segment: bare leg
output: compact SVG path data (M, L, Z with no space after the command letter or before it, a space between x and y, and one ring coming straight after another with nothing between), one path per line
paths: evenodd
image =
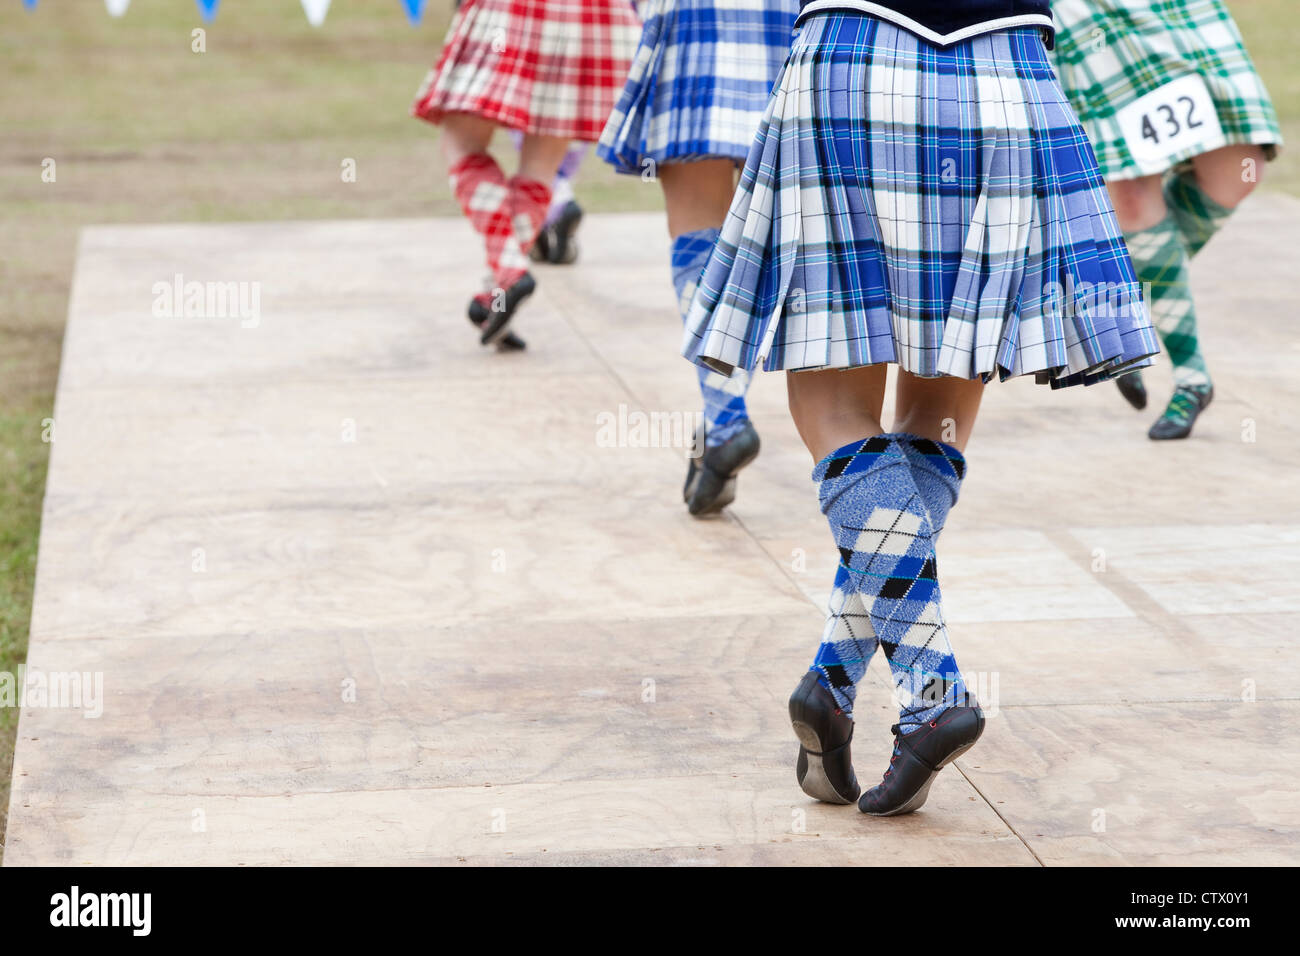
M984 387L982 380L968 380L950 377L922 378L905 371L900 371L896 389L896 411L893 431L917 435L954 446L964 453L978 414Z
M550 185L571 144L569 140L557 137L525 134L520 150L519 175Z
M789 372L787 378L789 408L799 434L815 461L819 461L841 446L882 433L880 419L886 381L886 365L880 364L846 370L828 370Z
M1164 220L1167 213L1161 176L1156 175L1130 180L1119 180L1106 183L1121 230L1126 233L1136 232L1154 227Z
M1224 147L1195 157L1193 161L1197 182L1203 191L1218 204L1229 209L1234 208L1254 190L1266 164L1266 159L1263 147L1252 145Z
M497 126L493 122L471 114L463 113L448 113L441 122L441 147L449 167L454 165L469 155L486 151Z
M670 236L675 237L701 229L721 228L730 206L735 187L736 169L732 161L725 159L712 159L687 163L663 164L658 168L657 176L664 194Z

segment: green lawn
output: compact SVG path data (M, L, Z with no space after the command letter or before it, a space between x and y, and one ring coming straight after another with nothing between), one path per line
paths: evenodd
M227 0L208 32L206 53L191 52L191 30L201 25L192 0L134 0L123 20L109 18L98 0L46 0L31 14L15 0L0 3L0 394L0 671L13 671L25 655L48 446L41 441L42 420L50 417L78 229L90 223L447 215L455 213L431 128L407 117L410 99L436 51L450 14L451 0L432 0L423 26L409 27L398 0L337 0L322 30L309 27L296 0ZM1300 146L1300 68L1296 64L1292 0L1243 0L1231 3L1278 105L1291 142ZM585 206L594 210L658 208L658 189L635 178L617 177L589 157L579 189ZM16 712L0 708L0 835L4 826ZM1300 152L1292 150L1271 169L1265 186L1300 193ZM356 160L357 182L342 183L339 166L346 157ZM55 159L57 182L41 182L42 160Z

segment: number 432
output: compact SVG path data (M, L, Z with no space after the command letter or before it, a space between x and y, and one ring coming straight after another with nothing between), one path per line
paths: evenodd
M1162 104L1157 107L1157 115L1162 117L1166 128L1165 138L1174 138L1184 131L1184 124L1187 129L1197 129L1205 126L1204 122L1196 118L1196 103L1191 96L1180 96L1176 102L1178 106L1186 106L1181 123L1178 117L1178 113L1174 105ZM1142 137L1158 145L1161 141L1161 137L1149 113L1142 116Z

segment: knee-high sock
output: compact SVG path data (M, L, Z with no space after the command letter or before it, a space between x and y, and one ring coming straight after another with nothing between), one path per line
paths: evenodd
M1124 233L1138 280L1149 293L1152 319L1173 366L1176 386L1205 387L1211 385L1208 369L1200 350L1195 312L1189 281L1187 248L1174 216L1170 214L1160 223L1148 229Z
M517 242L525 253L530 249L543 226L551 196L551 189L544 183L516 174L508 180L509 198L509 208Z
M828 606L828 615L814 668L822 672L822 684L835 693L842 707L851 714L852 695L836 688L836 679L842 682L848 673L843 662L848 660L854 668L854 685L865 672L878 643L868 610L862 595L854 586L853 575L841 565L837 570ZM904 454L930 521L933 539L937 539L945 524L948 513L956 503L966 468L964 456L955 447L914 435L898 435L898 443ZM833 674L828 668L839 667Z
M845 446L819 462L812 475L819 483L819 499L841 554L841 567L862 597L873 631L884 651L903 705L900 726L906 734L940 711L966 699L966 690L950 647L942 614L930 520L898 436L881 435ZM867 663L842 654L838 660L822 659L829 647L823 643L815 666L845 712L851 712L855 688Z
M1215 234L1234 210L1221 205L1203 191L1194 171L1184 171L1172 175L1167 179L1164 192L1167 206L1171 211L1185 245L1189 258L1194 257Z
M745 397L751 380L750 373L738 368L729 376L697 366L698 380L703 401L707 447L717 447L736 435L748 419ZM719 236L719 229L701 229L679 235L672 242L672 273L683 321L688 312L698 281Z
M573 180L589 147L586 142L575 142L570 147L557 171L552 187L552 196L546 218L545 224L550 225L558 219L568 202L575 198Z
M933 538L937 538L944 528L948 514L957 501L966 469L966 462L963 453L953 446L912 434L900 434L896 438L908 460L908 464L929 516Z
M485 152L467 155L451 167L450 176L452 190L465 215L484 241L487 263L493 280L500 288L508 288L527 271L528 260L516 237L510 200L511 190L498 163Z

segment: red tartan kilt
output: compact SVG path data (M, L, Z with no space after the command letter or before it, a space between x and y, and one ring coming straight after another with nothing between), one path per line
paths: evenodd
M468 0L454 18L438 60L418 92L411 114L437 124L449 112L467 112L524 132L593 142L597 141L623 87L640 34L640 26L629 0Z

